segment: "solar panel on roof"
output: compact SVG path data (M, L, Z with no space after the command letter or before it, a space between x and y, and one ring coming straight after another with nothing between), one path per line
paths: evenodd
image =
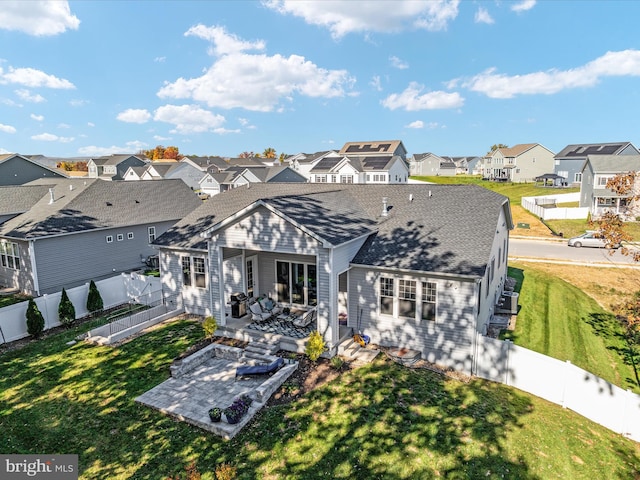
M599 153L602 154L612 154L616 152L621 146L622 145L607 145L609 146L604 146L600 151Z

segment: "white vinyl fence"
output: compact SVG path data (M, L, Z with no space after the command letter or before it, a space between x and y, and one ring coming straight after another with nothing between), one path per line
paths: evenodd
M563 219L586 219L590 210L586 207L557 207L551 206L560 203L576 202L580 200L580 192L574 192L576 193L545 195L547 196L527 197L521 197L521 205L527 210L536 215L544 220Z
M142 296L160 296L160 279L134 273L122 273L122 274L103 280L95 282L102 298L105 310L128 302ZM0 343L10 342L28 336L26 325L26 311L29 303L27 301L11 305L0 309ZM58 309L62 292L53 294L47 294L34 299L45 320L45 330L59 326ZM89 314L86 307L89 285L88 283L81 286L66 290L69 297L74 306L77 319Z
M479 336L478 347L478 362L476 375L482 378L506 384L520 389L572 410L611 430L621 434L636 441L640 441L640 395L616 386L574 365L568 361L564 362L515 345L511 342Z

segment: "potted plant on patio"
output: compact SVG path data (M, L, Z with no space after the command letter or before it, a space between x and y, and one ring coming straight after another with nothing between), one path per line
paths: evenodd
M212 422L219 422L221 421L222 409L218 407L212 407L208 412L209 417Z
M249 409L253 399L246 395L241 395L240 397L236 398L230 406L224 409L224 413L228 423L231 424L235 424L239 422L244 415Z

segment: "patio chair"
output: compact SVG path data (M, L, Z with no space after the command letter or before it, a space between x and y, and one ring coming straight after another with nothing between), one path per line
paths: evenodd
M252 316L252 321L258 322L262 322L272 318L272 313L263 311L261 306L259 302L254 302L249 306L249 310Z
M293 322L293 325L298 328L302 328L306 327L312 323L315 318L316 313L316 309L314 308L297 317Z
M283 307L275 302L270 298L263 297L258 299L258 302L262 308L263 312L269 312L273 316L280 315L283 311Z

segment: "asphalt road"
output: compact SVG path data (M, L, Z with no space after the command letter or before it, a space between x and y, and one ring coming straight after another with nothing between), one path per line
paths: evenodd
M509 245L509 258L513 260L519 258L538 259L555 260L574 263L591 264L595 263L602 264L633 265L640 266L636 263L628 256L624 256L618 251L614 251L613 255L609 255L609 250L601 248L591 248L585 247L577 248L567 246L567 240L557 241L534 240L517 238L510 238Z

